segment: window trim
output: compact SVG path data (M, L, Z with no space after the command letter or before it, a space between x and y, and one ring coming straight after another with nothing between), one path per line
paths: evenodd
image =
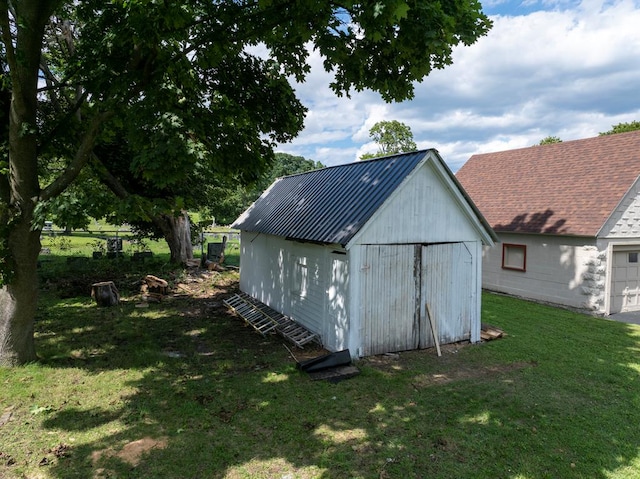
M502 269L515 271L526 272L527 256L527 246L522 244L503 243L502 258ZM522 266L507 264L506 260L508 249L518 249L522 251Z
M293 273L292 278L293 282L292 287L292 292L299 297L303 298L307 296L308 288L308 269L307 258L299 255L293 262Z

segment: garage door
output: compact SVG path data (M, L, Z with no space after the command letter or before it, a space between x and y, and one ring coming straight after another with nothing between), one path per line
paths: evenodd
M640 311L640 245L636 249L632 250L626 246L624 250L614 250L613 254L612 275L611 302L611 313L634 311Z

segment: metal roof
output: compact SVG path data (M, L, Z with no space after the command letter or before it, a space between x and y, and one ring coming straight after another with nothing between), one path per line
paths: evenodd
M391 194L428 154L431 150L419 151L325 168L305 173L279 178L233 223L232 227L240 230L286 237L297 240L346 245Z

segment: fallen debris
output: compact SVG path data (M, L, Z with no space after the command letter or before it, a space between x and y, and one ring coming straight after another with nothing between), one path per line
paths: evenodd
M153 275L146 275L142 283L146 284L148 292L153 294L164 295L168 294L168 282L165 280L157 277Z
M3 466L9 467L13 465L15 465L16 461L15 460L11 455L1 452L0 453L0 465L5 465Z
M11 420L13 413L14 406L10 406L4 409L2 414L0 417L0 427L6 424Z
M311 380L327 380L330 382L335 383L358 375L360 372L358 368L352 365L350 351L347 349L299 362L297 365L298 369L308 373Z
M494 326L488 324L482 323L481 326L481 340L488 341L504 337L504 331Z

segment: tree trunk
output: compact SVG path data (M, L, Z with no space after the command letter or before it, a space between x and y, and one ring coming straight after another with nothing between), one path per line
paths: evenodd
M16 37L12 36L7 2L0 2L0 24L6 59L10 72L12 94L9 115L9 173L3 173L0 182L0 251L2 258L0 265L2 272L0 292L0 365L13 366L36 360L34 340L34 322L37 305L37 259L40 249L40 231L31 231L34 208L40 192L37 159L37 91L39 62L45 23L54 6L50 1L25 1L13 4L21 24L15 29Z
M36 360L34 329L38 290L37 260L40 250L40 230L32 230L33 214L38 201L50 199L53 195L58 194L76 177L81 167L85 164L103 118L97 118L82 139L77 155L62 174L46 189L50 192L46 196L40 189L38 171L38 87L41 51L45 26L59 2L52 0L23 0L11 3L15 13L11 13L8 2L0 0L0 31L11 82L11 100L9 112L9 131L8 166L0 175L0 366L15 366ZM13 28L10 17L15 14L17 25Z
M14 275L9 284L3 285L0 289L0 366L16 366L37 360L34 341L34 321L37 305L38 284L37 271L37 259L40 248L40 231L30 231L31 224L30 219L23 219L14 227L9 236L9 248L14 264Z
M187 212L182 212L181 216L160 215L154 218L155 224L160 228L169 247L171 256L170 261L176 264L184 264L189 260L193 259L193 249L191 241L190 221Z

